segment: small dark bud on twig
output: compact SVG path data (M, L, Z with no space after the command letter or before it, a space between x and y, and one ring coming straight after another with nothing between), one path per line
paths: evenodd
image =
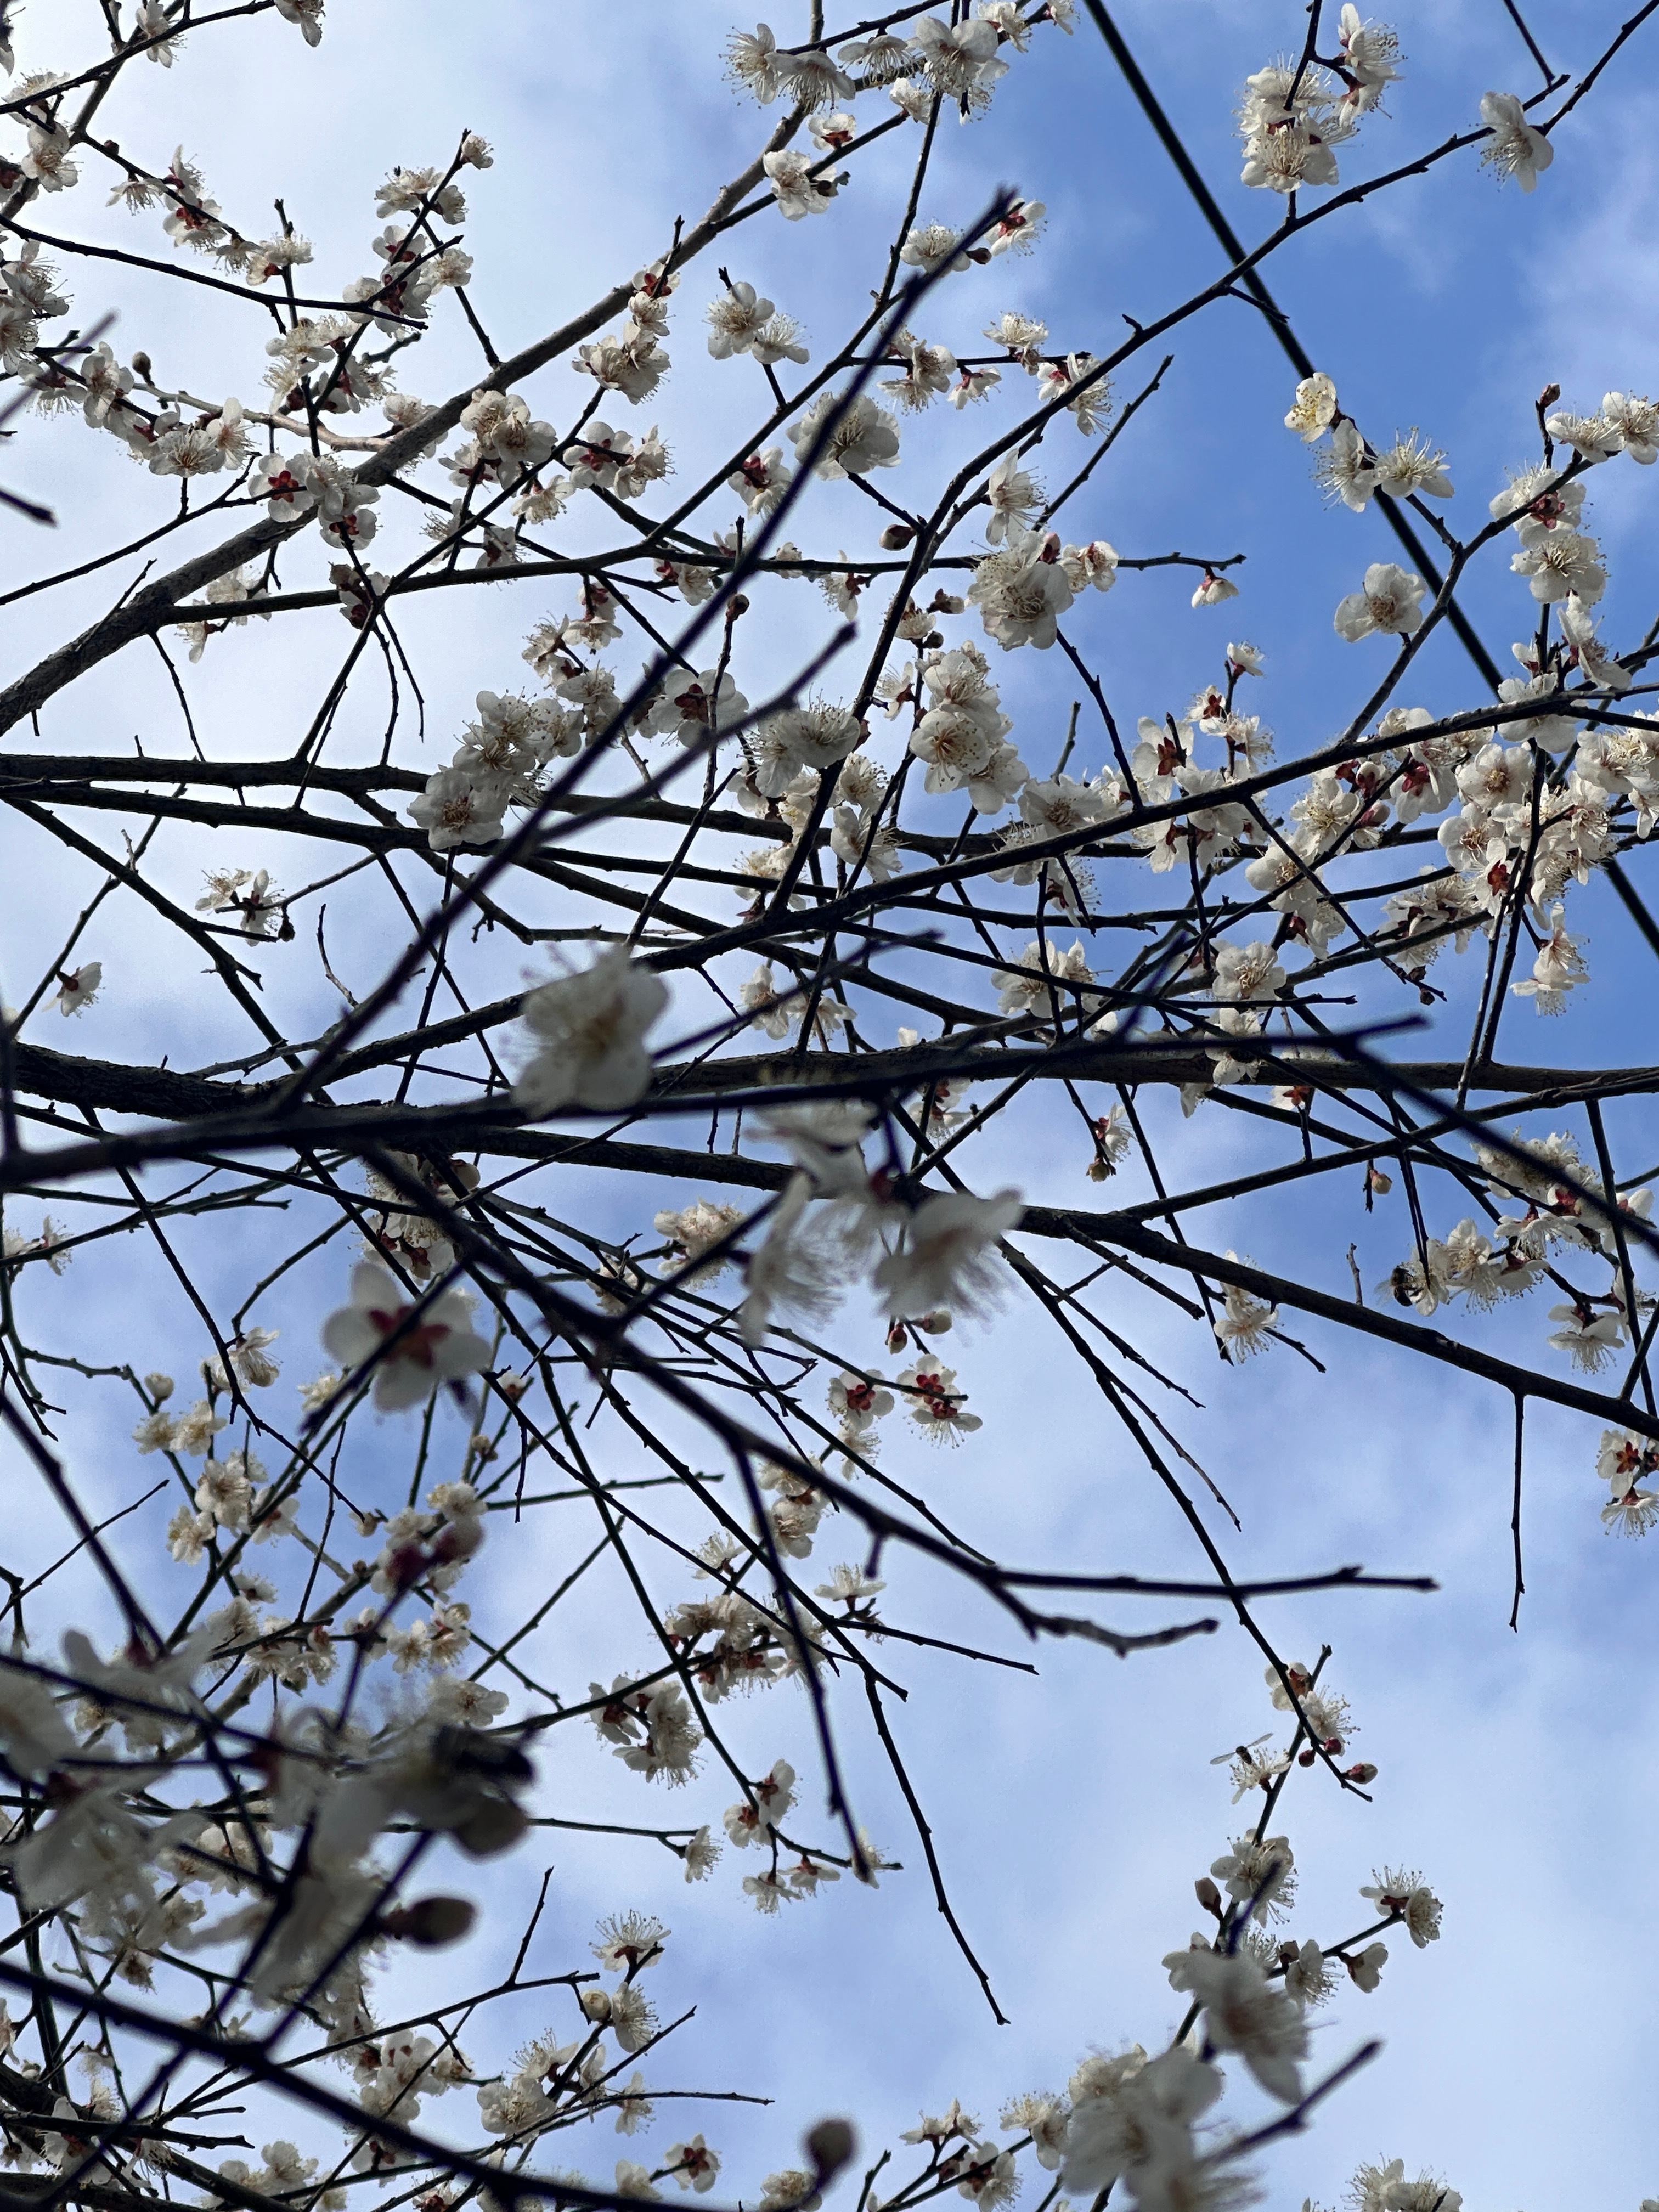
M823 2183L856 2155L856 2136L852 2125L842 2118L830 2118L817 2124L804 2138L804 2147L813 2163L818 2181Z
M457 1942L467 1934L477 1918L476 1906L463 1899L437 1894L395 1909L382 1916L380 1925L384 1933L424 1948L439 1948Z

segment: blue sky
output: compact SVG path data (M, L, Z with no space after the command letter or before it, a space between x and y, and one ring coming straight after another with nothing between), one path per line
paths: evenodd
M1648 2075L1651 1972L1629 1931L1656 1806L1650 1553L1602 1537L1590 1424L1539 1408L1529 1419L1527 1607L1509 1635L1509 1408L1476 1384L1308 1327L1328 1377L1281 1351L1235 1370L1141 1299L1107 1309L1205 1403L1177 1424L1245 1522L1228 1553L1238 1571L1365 1565L1439 1576L1441 1594L1297 1601L1286 1648L1328 1642L1381 1776L1370 1808L1297 1782L1285 1811L1304 1876L1296 1933L1346 1934L1374 1866L1419 1864L1447 1905L1443 1941L1421 1955L1396 1938L1381 1990L1322 2014L1321 2059L1380 2033L1385 2054L1271 2163L1270 2203L1334 2199L1353 2163L1378 2154L1437 2166L1479 2212L1626 2203L1659 2189ZM684 2060L653 2062L653 2079L765 2088L775 2107L709 2121L736 2186L787 2160L799 2127L829 2109L854 2112L872 2144L957 2094L983 2119L1022 2088L1060 2082L1085 2048L1166 2034L1180 2012L1158 1963L1195 1924L1190 1885L1236 1831L1218 1753L1272 1720L1251 1649L1229 1635L1121 1665L1093 1650L1045 1647L1039 1679L917 1661L902 1735L962 1916L1013 2021L994 2028L934 1912L896 1793L853 1735L860 1809L908 1872L761 1923L736 1895L737 1861L690 1892L664 1853L560 1836L549 1951L562 1966L598 1912L638 1903L675 1927L659 2002L698 2003ZM109 128L158 167L179 137L244 228L281 192L331 283L368 267L373 188L389 165L439 160L464 126L496 143L496 167L470 183L475 306L507 351L658 252L676 214L697 215L765 127L720 80L723 8L561 9L501 0L475 23L422 0L337 0L319 54L271 20L211 36L112 102ZM1447 450L1465 526L1531 450L1533 398L1551 380L1577 405L1656 384L1654 34L1559 135L1556 163L1528 199L1462 155L1274 254L1267 275L1306 346L1373 438L1415 423ZM1250 636L1269 656L1259 703L1285 756L1327 740L1382 665L1382 648L1337 641L1329 611L1394 544L1379 517L1326 512L1283 417L1294 376L1256 315L1228 301L1177 332L1174 369L1077 507L1071 534L1109 536L1122 553L1248 551L1238 602L1195 614L1177 574L1127 576L1077 622L1121 716L1182 709L1231 636ZM982 122L951 126L921 213L963 221L1002 179L1048 203L1050 228L1034 256L950 282L926 331L963 350L1005 306L1042 314L1059 339L1095 349L1215 274L1218 252L1086 21L1017 62ZM1191 1573L1192 1546L1034 1313L1017 1301L957 1360L986 1428L942 1465L896 1438L893 1472L921 1474L977 1541L1020 1556ZM1238 186L1231 111L1244 75L1298 40L1301 10L1245 0L1125 0L1117 17L1234 224L1254 240L1278 211ZM1343 158L1346 183L1472 125L1486 89L1533 90L1537 75L1498 0L1400 8L1406 78ZM908 141L895 132L822 222L745 225L727 264L801 317L820 356L864 298ZM1651 974L1612 899L1596 884L1572 895L1596 980L1547 1030L1518 1003L1504 1030L1515 1059L1649 1060ZM210 1060L243 1041L140 917L125 918L105 1003L52 1043L136 1057L165 1033L176 1065ZM7 451L7 483L52 497L64 519L48 556L64 564L159 517L169 495L72 422L33 427ZM1369 1288L1408 1248L1398 1193L1371 1217L1333 1188L1315 1206L1249 1201L1191 1230L1345 1292L1351 1238ZM328 613L210 648L191 693L211 742L279 751L295 739L289 678L339 652L343 626ZM38 1328L184 1372L194 1338L132 1248L27 1284ZM261 360L250 318L76 271L78 311L118 306L116 340L204 392L252 395ZM450 593L418 639L433 757L443 758L476 690L517 681L524 596ZM181 741L166 672L131 653L43 717L44 742L100 750ZM660 414L687 477L747 419L751 395L702 355L699 271L680 297ZM1606 631L1624 647L1653 616L1652 476L1622 462L1592 480L1593 524L1609 556ZM1098 1203L1071 1131L1045 1104L1018 1131L979 1139L966 1172L1054 1203ZM585 1741L546 1760L547 1808L643 1819L643 1789ZM1056 750L1074 686L1057 654L998 666L1029 760ZM554 1680L623 1666L598 1584L537 1651ZM908 1566L895 1574L895 1618L1017 1650L961 1593ZM116 1407L70 1425L88 1490L113 1505L142 1487ZM1217 1108L1158 1137L1192 1181L1254 1156L1255 1136ZM561 1560L502 1544L474 1595L482 1622L515 1620ZM784 1690L734 1717L744 1755L811 1765L804 1712ZM1496 548L1465 597L1501 661L1532 605ZM1599 3L1555 5L1535 27L1558 68L1585 65L1622 17ZM52 953L75 887L7 915L7 992ZM8 670L90 620L106 595L72 586L14 631ZM322 1262L272 1305L295 1379L334 1279ZM1474 704L1480 684L1449 637L1424 653L1412 697L1436 709ZM326 1020L321 979L283 953L263 963L279 1018ZM165 246L83 192L45 206L42 227ZM406 380L432 398L474 372L464 332L447 318ZM330 951L353 981L375 970L372 918L343 894ZM580 1200L616 1231L641 1225L659 1198L587 1175ZM1473 1334L1557 1370L1537 1301ZM862 501L828 486L804 544L864 546ZM1607 1116L1620 1162L1659 1158L1659 1121L1641 1101ZM241 848L167 834L160 866L179 888ZM188 1248L230 1304L247 1287L236 1254L205 1229ZM822 607L801 596L753 672L794 663ZM936 415L907 431L907 465L921 472L962 431ZM366 1442L364 1483L405 1480L400 1430ZM1044 441L1042 472L1062 482L1086 450L1066 422ZM72 16L39 0L23 27L32 64ZM568 413L572 379L560 363L532 387L540 413ZM709 1777L688 1817L716 1819L727 1793ZM345 744L378 733L384 703L370 696ZM289 883L319 871L296 853L271 852ZM45 543L12 526L18 574ZM520 956L500 952L495 988L512 988Z

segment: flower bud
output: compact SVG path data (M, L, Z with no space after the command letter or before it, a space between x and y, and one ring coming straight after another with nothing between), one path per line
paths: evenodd
M475 1905L458 1897L436 1895L392 1911L381 1916L380 1927L385 1934L413 1942L422 1948L439 1948L460 1940L469 1932L477 1916Z
M1370 1192L1380 1195L1388 1194L1392 1188L1392 1178L1377 1167L1372 1165L1368 1173L1368 1183Z
M885 550L891 551L901 550L911 541L915 535L914 529L908 525L893 524L882 530L878 542Z
M804 2147L813 2163L820 2184L841 2169L856 2154L857 2139L852 2125L842 2118L830 2118L817 2124L804 2138Z
M611 2009L611 2001L609 1993L600 1987L592 1987L582 1991L580 2000L581 2009L589 2021L597 2024L603 2024L610 2020Z
M514 1804L504 1799L485 1796L452 1830L456 1842L472 1857L493 1856L515 1844L527 1830L528 1818Z
M1544 387L1539 397L1537 405L1540 410L1554 404L1561 397L1561 387L1559 382L1552 381Z
M1304 1768L1310 1767L1315 1763L1317 1755L1316 1751L1311 1746L1303 1749L1297 1755L1297 1764Z
M886 1340L887 1347L890 1352L899 1352L907 1347L908 1339L903 1321L895 1318L890 1325Z
M1378 1771L1377 1767L1372 1763L1362 1761L1355 1764L1344 1771L1343 1778L1363 1786L1368 1784L1375 1779Z
M1199 1878L1194 1883L1194 1893L1202 1909L1218 1919L1222 1912L1220 1893L1215 1882L1208 1875Z

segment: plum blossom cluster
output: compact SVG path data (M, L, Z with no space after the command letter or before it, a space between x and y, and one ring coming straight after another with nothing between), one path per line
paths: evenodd
M1654 1194L1646 1185L1607 1192L1596 1170L1583 1159L1571 1136L1561 1132L1534 1140L1516 1135L1506 1148L1477 1145L1474 1154L1485 1182L1485 1218L1465 1218L1443 1239L1425 1237L1417 1250L1397 1266L1377 1293L1426 1316L1461 1297L1470 1311L1486 1311L1547 1282L1562 1298L1549 1309L1548 1345L1582 1372L1594 1375L1614 1365L1631 1338L1632 1294L1638 1317L1651 1308L1652 1298L1634 1284L1628 1247L1650 1219ZM1598 1290L1571 1279L1581 1267L1607 1264L1611 1279Z
M1417 1873L1388 1868L1358 1891L1370 1923L1328 1944L1275 1935L1271 1925L1294 1910L1297 1869L1287 1838L1267 1832L1291 1773L1344 1755L1354 1727L1344 1700L1319 1685L1320 1668L1270 1668L1267 1676L1274 1706L1296 1717L1290 1745L1271 1753L1255 1745L1233 1761L1237 1797L1262 1793L1263 1813L1194 1886L1200 1905L1216 1924L1164 1960L1171 1988L1188 2002L1181 2032L1156 2056L1139 2044L1085 2057L1063 2091L1032 2090L1008 2100L1000 2126L1017 2140L1004 2146L956 2100L941 2116L926 2116L902 2139L926 2151L927 2175L981 2203L1006 2203L1018 2190L1023 2151L1076 2200L1119 2188L1141 2208L1246 2201L1255 2179L1246 2163L1253 2136L1217 2125L1232 2062L1274 2101L1293 2108L1304 2094L1310 2048L1309 2015L1347 1987L1363 1995L1376 1990L1389 1953L1378 1933L1398 1928L1420 1949L1439 1936L1442 1904ZM1375 1779L1376 1767L1360 1762L1346 1771L1357 1787ZM1376 2169L1390 2183L1399 2169Z
M13 1843L8 1856L21 1893L42 1911L76 1899L81 1931L122 1979L148 1990L162 1964L257 1938L241 1990L259 2008L280 2008L303 1997L343 2045L374 2038L369 1978L395 1939L443 1943L465 1932L472 1907L434 1898L392 1914L377 1910L388 1875L374 1860L384 1829L401 1820L451 1836L471 1856L491 1856L517 1841L525 1826L514 1795L531 1774L522 1756L481 1761L467 1756L468 1735L505 1710L506 1698L447 1674L467 1644L467 1606L444 1595L483 1538L475 1493L465 1484L443 1485L389 1531L386 1589L393 1602L417 1588L433 1602L428 1619L392 1627L389 1605L372 1605L356 1624L308 1627L258 1608L275 1595L269 1577L235 1563L248 1540L304 1541L290 1506L269 1510L276 1490L298 1492L302 1456L271 1486L248 1451L207 1460L195 1491L207 1531L173 1524L174 1558L197 1564L204 1545L229 1547L231 1596L163 1656L132 1647L106 1660L79 1631L67 1632L57 1674L15 1654L5 1668L0 1728L11 1770L41 1779L88 1771L88 1747L119 1736L127 1756L95 1759L96 1778L47 1794L61 1808ZM432 1687L379 1729L330 1730L314 1709L297 1705L273 1748L258 1791L216 1814L185 1806L158 1818L156 1790L189 1774L191 1747L200 1740L203 1676L305 1695L335 1674L337 1642L426 1668ZM139 1431L141 1450L208 1452L223 1419L160 1417L173 1384L158 1375L147 1382L158 1412ZM453 2085L467 2070L427 2044L418 2069L433 2092ZM78 1702L62 1702L64 1680L78 1685ZM375 2109L359 2054L365 2106Z
M1522 1366L1481 1351L1516 1401L1551 1395L1598 1418L1605 1525L1638 1535L1658 1520L1650 1192L1613 1165L1597 1107L1586 1137L1497 1134L1499 1024L1589 994L1574 888L1624 866L1659 814L1650 644L1638 627L1602 635L1608 566L1587 513L1590 472L1659 458L1659 404L1611 390L1588 413L1543 396L1536 447L1459 538L1468 481L1417 427L1370 438L1319 372L1298 385L1287 419L1328 503L1373 527L1413 517L1431 553L1356 561L1316 590L1314 630L1371 702L1323 734L1269 671L1296 664L1240 637L1194 654L1186 641L1249 573L1204 510L1137 544L1133 443L1170 403L1133 356L1214 296L1104 320L1088 289L1051 283L1049 326L1017 305L959 317L976 272L1050 246L1049 215L1012 186L976 210L938 172L952 114L965 125L1088 28L1073 0L967 0L799 42L734 32L736 172L701 219L681 209L623 257L602 222L586 243L606 267L599 298L536 305L565 263L522 255L504 296L471 284L471 134L374 193L374 235L338 275L289 219L244 220L182 145L144 162L91 124L129 62L173 93L221 20L140 0L86 69L14 82L0 356L28 409L19 435L75 439L129 485L111 611L8 690L19 836L53 840L90 878L0 1025L5 1409L72 1547L40 1578L0 1560L15 1638L0 1659L6 1878L27 2017L0 2014L0 2122L33 2191L138 2208L164 2171L210 2207L340 2212L372 2181L431 2211L603 2200L720 2202L735 2150L668 2086L682 1908L740 1898L762 1945L822 1896L861 1942L855 1917L883 1874L902 1872L860 1826L867 1759L888 1764L942 1923L996 2005L907 1768L902 1661L968 1662L970 1681L1018 1681L967 1620L905 1611L915 1552L1014 1640L1073 1640L1155 1667L1190 1594L1274 1650L1266 1599L1232 1579L1224 1496L1182 1432L1196 1394L1137 1317L1183 1311L1235 1413L1295 1328L1404 1337L1428 1358L1475 1364L1440 1334L1392 1317L1483 1314L1548 1285L1545 1354ZM1254 2190L1267 2136L1295 2134L1328 2083L1327 2027L1437 1941L1443 1905L1391 1856L1328 1929L1300 1794L1316 1787L1359 1820L1378 1771L1318 1663L1271 1657L1273 1728L1216 1760L1224 1807L1191 1856L1198 1932L1168 1927L1163 2041L1098 2049L990 2125L954 2102L905 2140L868 2212L951 2193L1000 2212L1030 2177L1044 2198L1217 2212ZM1038 1549L1053 1425L1069 1417L1046 1352L1027 1365L980 1333L1016 1300L1087 1382L1090 1443L1130 1455L1206 1533L1168 1623L1141 1632L1111 1609L1155 1593L1085 1537L1005 1566L986 1546L999 1483ZM1286 222L1402 75L1397 39L1352 6L1313 10L1310 43L1248 81L1244 184L1280 192ZM107 182L137 280L258 319L244 400L121 342L67 296L49 197ZM1349 1244L1352 1303L1228 1249L1214 1209L1335 1187L1367 1216L1397 1189L1392 1267ZM1396 702L1478 561L1522 611L1514 672L1448 711ZM118 1310L136 1340L181 1296L206 1332L181 1381L88 1333L99 1271L61 1344L40 1320L91 1268L148 1251L161 1289ZM56 697L131 643L183 733L88 751ZM1475 1032L1454 1062L1389 1065L1399 1003L1436 1014L1439 950L1479 948ZM108 1521L76 1491L82 1431L58 1398L118 1391L135 1478ZM854 2154L846 2122L731 2197L812 2212ZM1507 94L1482 102L1483 158L1528 192L1553 155L1548 131ZM467 615L532 597L522 690L478 690ZM283 671L259 700L289 747L246 748L202 689L261 653ZM861 241L871 268L844 339L823 334L868 184L902 149L909 177ZM1361 2168L1358 2212L1455 2212L1457 2193L1396 2160ZM1125 639L1167 602L1169 674L1124 712ZM465 350L433 401L400 388L407 354L437 327ZM173 2018L162 2088L135 2099L126 2023ZM574 1924L580 1851L639 1907ZM428 1969L487 1914L492 1987ZM214 2171L197 2133L234 2089L247 2130ZM121 1040L171 992L166 1038L142 1066ZM1111 1212L1085 1212L1058 1173L1114 1182ZM1423 1191L1449 1175L1457 1224L1437 1239ZM314 47L322 0L274 0ZM308 2101L302 2151L264 2104ZM158 983L149 935L187 948Z
M1246 185L1291 196L1303 188L1335 185L1339 174L1336 149L1356 136L1364 116L1380 109L1385 92L1401 76L1399 41L1392 27L1364 21L1354 4L1344 4L1337 27L1336 52L1326 61L1307 54L1298 62L1282 59L1255 73L1247 80L1237 119L1245 154L1241 179Z
M1256 861L1250 876L1326 945L1351 925L1322 891L1319 865L1339 854L1371 848L1391 817L1402 827L1456 805L1437 830L1444 865L1423 868L1423 887L1393 892L1385 906L1386 935L1400 945L1400 970L1416 981L1449 937L1459 949L1506 930L1531 968L1504 984L1544 1014L1558 1014L1589 975L1583 939L1567 927L1565 894L1614 856L1624 822L1644 836L1651 825L1650 732L1639 715L1584 726L1583 709L1628 690L1630 672L1599 637L1595 609L1607 582L1599 546L1583 529L1585 471L1623 451L1642 463L1656 450L1654 403L1612 392L1592 417L1559 412L1545 418L1545 459L1517 472L1490 503L1493 528L1506 526L1518 544L1510 566L1528 582L1540 627L1512 649L1521 672L1498 684L1505 720L1493 728L1438 732L1425 709L1390 708L1376 734L1407 739L1401 750L1322 773L1293 811L1311 829ZM1310 443L1322 441L1316 473L1334 495L1357 511L1382 492L1398 499L1449 499L1453 490L1442 453L1413 430L1376 447L1341 409L1333 380L1319 373L1300 383L1285 423ZM1378 635L1411 640L1427 616L1424 579L1393 562L1375 562L1335 612L1335 629L1348 642ZM1554 441L1572 451L1563 465Z
M509 809L534 807L548 764L580 750L585 726L582 710L558 700L483 691L477 695L477 719L466 727L448 767L434 772L422 794L407 806L408 816L424 833L434 853L495 843L503 836Z
M629 314L618 331L579 346L571 367L592 378L602 392L614 392L635 406L653 394L672 364L659 341L667 331L670 297L680 281L678 276L660 262L635 273Z
M1027 51L1034 22L1045 19L1068 33L1073 29L1073 0L1059 0L1028 19L1011 0L991 0L960 22L925 13L907 26L908 36L890 29L847 40L832 55L823 47L781 46L764 22L754 33L733 32L726 47L728 71L733 82L763 106L785 97L808 112L832 110L866 92L884 92L903 114L921 121L942 103L952 105L963 122L984 112L1009 64L999 50ZM814 113L814 137L834 150L855 135L851 115ZM771 166L782 157L768 156L769 172L776 176Z

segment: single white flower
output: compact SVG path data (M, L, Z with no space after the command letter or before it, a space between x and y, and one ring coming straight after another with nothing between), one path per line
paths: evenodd
M514 1087L517 1102L536 1115L546 1115L569 1105L610 1109L634 1104L651 1084L652 1062L642 1040L669 1003L668 988L652 969L630 961L623 947L613 947L602 953L589 969L538 986L526 997L521 1012L537 1046Z
M1362 590L1342 599L1336 611L1334 623L1339 635L1350 643L1373 633L1407 635L1415 631L1424 620L1421 602L1426 588L1423 579L1392 563L1375 562L1367 567Z
M1299 2062L1307 2053L1308 2028L1301 2009L1281 1990L1270 1986L1255 1961L1241 1952L1230 1954L1195 1945L1192 1949L1169 1954L1164 1960L1172 1988L1189 1994L1203 2009L1208 2041L1218 2051L1237 2051L1263 2089L1285 2103L1293 2102L1301 2094Z
M1219 605L1238 595L1238 587L1227 577L1206 569L1198 586L1192 595L1191 603L1194 608Z
M989 1254L998 1240L1018 1224L1024 1201L1011 1188L986 1200L963 1191L943 1194L925 1200L907 1222L902 1247L888 1254L875 1268L874 1284L893 1314L919 1316L945 1306L971 1311L994 1296L1000 1281Z
M1534 191L1539 173L1553 163L1554 149L1547 138L1528 122L1521 101L1512 94L1488 92L1480 100L1480 114L1492 136L1481 155L1482 163L1493 165L1502 180L1513 176L1524 193Z
M687 2142L673 2145L664 2154L664 2164L682 2188L705 2193L712 2185L721 2165L719 2155L706 2146L703 2136L699 2132Z
M84 963L76 971L58 971L57 1001L60 1013L65 1017L77 1013L94 1000L101 983L103 972L100 962L92 961Z
M1307 443L1312 443L1330 427L1337 411L1337 392L1333 379L1321 371L1298 382L1290 412L1285 417L1285 427L1296 432Z
M825 445L814 464L815 473L826 480L862 474L873 468L896 466L899 453L899 436L895 418L866 395L860 394L844 403L839 396L827 390L820 393L790 433L798 463L804 464L826 424L835 418Z
M810 215L823 212L838 191L838 181L832 171L813 175L814 158L802 151L787 148L765 155L763 165L781 215L792 222Z
M489 1344L472 1328L472 1300L458 1290L442 1293L410 1322L411 1307L402 1289L386 1269L364 1262L353 1269L350 1303L329 1316L321 1333L325 1350L349 1369L375 1358L374 1403L380 1411L397 1410L427 1399L440 1384L487 1368L491 1355Z

